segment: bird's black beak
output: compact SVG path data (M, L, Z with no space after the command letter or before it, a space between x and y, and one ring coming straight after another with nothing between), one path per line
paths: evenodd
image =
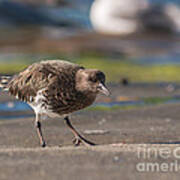
M102 83L99 83L98 88L97 86L98 91L106 95L107 96L111 95L110 94L110 92L107 88L104 83L100 82Z

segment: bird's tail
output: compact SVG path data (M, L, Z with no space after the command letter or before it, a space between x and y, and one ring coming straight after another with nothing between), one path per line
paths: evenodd
M0 89L4 91L8 91L8 87L7 86L10 81L12 77L13 76L0 76Z

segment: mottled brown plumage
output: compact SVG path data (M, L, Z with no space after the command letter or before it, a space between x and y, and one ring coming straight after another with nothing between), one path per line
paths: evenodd
M43 61L39 63L35 63L31 65L26 69L22 72L15 76L11 79L8 79L8 83L4 85L11 95L13 95L20 100L27 102L34 110L36 115L36 125L38 129L38 133L42 146L46 146L42 136L40 120L40 115L45 114L51 116L60 116L64 115L66 122L73 132L76 138L76 145L78 145L81 141L87 144L87 143L92 144L83 138L73 127L68 119L67 115L73 112L84 108L92 104L95 99L97 94L100 92L107 94L109 93L104 84L105 82L105 75L101 71L93 69L86 69L83 67L66 61L54 60L48 61ZM3 82L3 80L0 81Z

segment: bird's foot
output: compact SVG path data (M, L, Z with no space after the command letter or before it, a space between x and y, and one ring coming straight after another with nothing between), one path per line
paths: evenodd
M96 144L90 141L85 139L85 138L81 136L77 136L73 139L73 143L75 146L79 146L82 142L85 146L92 146L96 145Z
M81 142L80 138L79 137L75 137L73 140L73 144L76 146L79 146Z
M46 144L44 140L41 144L41 147L45 148L46 146Z

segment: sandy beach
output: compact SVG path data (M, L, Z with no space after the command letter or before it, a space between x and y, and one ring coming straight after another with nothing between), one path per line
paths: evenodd
M161 180L178 179L179 175L179 158L180 126L179 104L159 104L152 106L148 106L129 109L118 109L107 111L81 111L72 115L72 122L77 129L88 139L99 145L92 147L86 147L82 145L79 147L72 146L72 135L68 128L64 124L63 119L47 119L42 121L43 130L48 146L44 149L40 147L33 122L33 116L26 118L4 119L0 119L0 179L3 180L35 179L39 180L60 179L78 179L76 180L91 179L99 180L120 179L126 180L133 179L142 179L146 178L148 180L157 178ZM153 92L156 92L156 95L167 96L178 94L178 89L172 92L168 92L161 86L143 86L145 87L136 86L136 91L144 97L153 96ZM131 98L139 95L134 93L132 87L126 87L116 88L120 85L112 85L111 89L114 99L121 93L127 96L131 94ZM167 166L174 162L174 169L143 169L139 169L139 163L155 163L159 166L164 162ZM148 153L148 149L152 150L150 158L139 156L139 153ZM160 150L167 150L171 153L166 158L160 154ZM8 100L10 97L3 95L1 101ZM102 101L102 97L98 97L97 101ZM177 157L172 153L177 152ZM33 114L30 110L29 114Z

